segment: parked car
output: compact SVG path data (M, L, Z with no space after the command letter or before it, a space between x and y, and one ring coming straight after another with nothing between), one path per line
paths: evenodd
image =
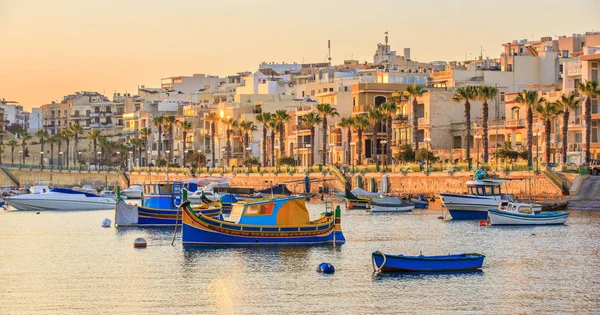
M588 171L590 175L600 175L600 160L592 160L588 166Z

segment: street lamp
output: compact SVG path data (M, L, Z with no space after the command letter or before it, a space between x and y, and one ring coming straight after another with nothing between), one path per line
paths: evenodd
M475 139L477 142L477 168L479 169L480 158L479 155L479 149L482 137L482 135L478 135L480 134L476 135L475 134Z
M129 169L130 171L133 166L134 166L134 162L135 162L133 158L133 152L131 149L129 152L128 150L130 162Z
M533 136L537 139L535 140L536 144L536 166L538 173L539 171L539 139L541 135L541 132L539 131L535 132L533 132Z
M350 159L352 167L352 173L354 173L354 153L353 155L354 150L353 148L356 144L356 142L350 142L351 151L350 154Z
M147 152L145 153L147 153L146 157L145 166L148 167L150 158L151 156L152 151L151 150L147 150Z
M225 155L226 149L224 148L222 148L221 151L222 152L221 157L221 161L222 165L223 173L225 172Z
M22 165L22 159L23 151L19 151L19 169L21 169Z
M330 153L330 163L331 165L335 164L334 157L334 151L336 144L337 143L329 143L329 147L331 152Z
M426 150L426 157L427 161L426 165L427 167L426 171L429 172L429 165L430 163L429 158L429 154L430 148L431 138L425 138L424 141L426 144L427 145Z
M97 154L97 167L99 170L100 166L100 161L102 152L100 151L98 151Z
M166 150L165 152L166 156L167 167L168 167L170 159L170 155L171 151L170 150Z
M386 150L387 140L382 140L381 139L380 144L382 144L382 152L384 163L384 171L386 171L387 167L387 157Z
M62 171L62 165L63 153L61 150L59 153L59 167Z
M40 161L41 169L45 168L44 167L44 152L42 152L44 151L40 152Z
M82 152L78 152L78 158L79 166L79 170L81 170L82 164L82 160L81 158Z

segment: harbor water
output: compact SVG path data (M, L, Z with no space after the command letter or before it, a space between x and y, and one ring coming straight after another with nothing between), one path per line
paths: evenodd
M104 228L100 226L104 218L114 219L114 211L60 212L24 212L0 210L0 314L73 313L148 314L152 313L223 314L292 314L503 313L600 313L600 212L572 211L566 226L526 227L479 227L476 221L460 221L438 220L442 210L433 209L401 214L369 214L363 211L343 210L341 223L347 242L343 246L297 247L256 247L214 248L182 247L179 236L172 247L173 229ZM423 254L427 255L469 252L483 253L487 256L481 272L434 274L374 274L369 255L376 250L392 254ZM336 272L332 275L319 274L315 270L321 261L335 265ZM314 217L324 210L324 203L310 203L309 209ZM142 249L132 248L137 237L146 238L149 247Z

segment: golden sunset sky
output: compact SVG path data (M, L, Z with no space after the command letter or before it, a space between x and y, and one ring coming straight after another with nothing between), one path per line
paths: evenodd
M114 91L135 93L138 85L158 87L162 77L203 73L223 76L257 68L259 62L322 62L326 60L328 38L332 41L333 62L338 63L351 58L371 62L377 43L383 42L384 32L389 30L391 47L401 55L403 48L410 47L413 60L425 61L440 60L464 60L465 52L470 59L478 55L482 45L486 56L498 58L504 43L516 39L538 39L543 36L569 35L599 29L600 0L497 1L467 0L443 1L426 0L414 1L387 0L371 1L324 1L306 0L302 1L232 0L211 1L197 0L146 1L130 0L0 0L0 98L18 101L27 108L38 107L75 91L98 91L111 96Z

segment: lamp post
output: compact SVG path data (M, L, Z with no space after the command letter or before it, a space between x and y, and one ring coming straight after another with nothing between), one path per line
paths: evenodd
M306 146L309 150L308 149L309 153L309 157L307 163L306 163L308 167L311 167L310 162L311 162L313 157L313 153L311 149L312 147L312 145L310 144L306 144Z
M59 153L59 169L62 170L62 161L63 153L61 150Z
M100 161L102 152L100 151L97 152L97 157L98 157L97 159L98 163L97 168L100 169Z
M82 152L78 152L78 157L79 169L81 172L82 164L82 160L81 158Z
M122 167L121 152L119 151L115 152L117 153L117 157L119 169L123 168Z
M147 152L145 153L147 153L146 157L145 166L148 167L149 165L149 160L151 156L152 151L151 150L147 150Z
M384 171L388 170L387 169L387 157L386 150L387 140L381 140L380 142L382 145L382 149L383 149L382 153L383 157Z
M335 164L334 157L334 149L336 145L335 143L331 143L329 144L330 152L330 163L331 165Z
M40 164L42 170L44 167L44 152L42 152L44 151L40 152Z
M225 155L226 149L224 148L222 148L221 151L222 152L221 157L221 161L223 172L224 174L225 172Z
M22 165L22 159L23 151L19 151L19 169L21 169Z
M169 166L170 156L171 151L170 150L166 150L165 152L166 156L166 159L167 167Z
M356 144L356 142L350 142L351 151L350 154L350 159L352 167L352 173L354 173L354 147Z
M431 138L425 138L424 141L426 144L427 145L426 150L426 161L427 159L426 167L427 167L426 171L429 172L429 165L430 163L429 158L429 154L430 148Z
M481 135L477 134L479 135L475 135L475 139L477 142L477 169L479 169L480 158L479 153L479 148L481 143L482 135Z
M129 161L130 159L129 166L129 171L131 171L131 169L134 165L133 152L131 149L128 153L129 153Z
M536 149L536 168L539 173L539 139L541 135L541 132L537 131L538 132L533 132L533 136L535 137Z

